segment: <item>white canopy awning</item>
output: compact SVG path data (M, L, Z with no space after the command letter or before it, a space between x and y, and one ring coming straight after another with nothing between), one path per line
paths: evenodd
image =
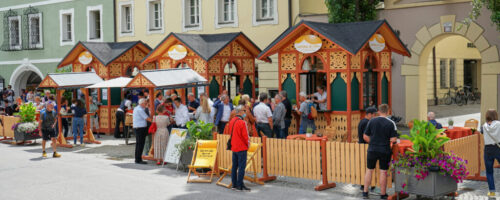
M126 86L132 88L145 88L168 89L185 88L206 86L208 82L206 79L190 68L173 68L175 69L148 70L140 71L138 75Z
M122 88L126 86L132 79L133 78L123 77L118 77L120 78L116 78L101 82L95 84L87 87L88 88Z

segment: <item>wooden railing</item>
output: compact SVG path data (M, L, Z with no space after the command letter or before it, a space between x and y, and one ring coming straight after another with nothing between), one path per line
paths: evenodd
M217 165L219 167L231 169L232 165L232 153L230 150L226 150L227 146L227 141L229 140L230 136L230 135L217 134L216 138L218 141ZM259 166L262 166L262 157L260 156L256 156L257 173L261 173L263 169ZM261 144L261 138L257 137L250 137L250 142ZM249 172L253 172L253 168L249 168ZM261 154L262 150L258 152Z
M480 175L481 170L484 170L484 161L483 157L484 153L483 150L484 146L482 140L482 135L477 132L473 135L468 136L448 141L448 142L444 144L444 151L449 152L453 152L459 157L467 161L466 168L470 175L466 179L473 180L478 180L483 181L487 179L483 176Z

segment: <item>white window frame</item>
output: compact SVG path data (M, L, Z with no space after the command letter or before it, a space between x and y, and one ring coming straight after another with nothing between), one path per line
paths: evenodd
M22 48L22 37L21 33L22 25L21 16L19 15L17 16L12 16L8 18L9 28L9 33L8 31L9 37L9 48L12 50L21 50ZM11 31L10 29L11 25L11 21L13 20L17 20L18 22L18 45L14 46L11 43Z
M253 12L252 16L253 26L257 26L267 24L278 24L278 14L279 16L278 9L278 0L273 0L273 10L274 16L271 18L266 18L264 20L261 16L260 17L262 8L260 7L261 3L259 3L263 0L252 0L253 2Z
M34 14L29 14L28 17L28 37L30 41L27 42L29 42L28 44L30 48L43 48L43 37L42 28L43 26L42 21L43 21L42 17L42 13L36 13ZM38 28L39 34L39 40L38 44L32 44L31 39L32 41L31 33L32 29L31 31L32 26L31 25L32 21L30 20L34 17L37 17L39 20Z
M164 8L164 0L147 0L146 2L147 18L146 16L147 22L147 34L163 34L164 32L165 27L164 18L165 14L164 13L165 9ZM152 23L154 23L155 22L150 20L153 18L149 15L155 14L150 12L150 8L151 2L159 2L160 4L160 27L157 29L152 29Z
M103 32L103 8L102 3L101 5L93 6L87 6L87 41L98 42L103 42L104 35L103 34L104 30ZM91 39L90 37L91 33L91 25L90 16L91 12L95 12L93 11L99 11L100 22L99 27L100 25L100 38L95 38Z
M75 44L74 29L74 8L70 8L72 9L65 10L61 10L59 11L60 25L60 46L73 45ZM64 18L62 18L66 15L70 15L71 17L71 40L67 41L64 41L64 26L68 25L66 24L64 24Z
M125 2L119 2L119 24L120 28L119 35L120 37L129 36L134 36L134 2L132 1L129 1ZM125 30L123 26L125 25L126 21L122 21L127 19L123 18L125 17L125 13L123 13L124 9L127 5L130 9L130 30Z
M199 20L198 24L192 24L188 23L191 13L190 12L190 8L187 6L190 6L188 1L191 1L189 0L182 0L182 25L182 30L183 32L192 31L201 31L203 26L202 25L202 8L203 8L202 4L202 0L198 0L198 12L199 10L198 15Z
M224 14L224 0L216 0L215 8L216 12L215 19L215 26L216 28L233 27L238 27L238 0L233 0L234 2L234 8L233 6L234 12L234 18L232 22L227 22L223 20Z

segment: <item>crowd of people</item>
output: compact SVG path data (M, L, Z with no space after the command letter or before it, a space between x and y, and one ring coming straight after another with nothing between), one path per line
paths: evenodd
M1 114L8 116L12 116L19 111L20 106L24 104L30 103L36 108L36 112L40 112L40 121L42 137L42 156L47 157L45 149L46 141L52 140L53 157L60 157L61 155L56 152L57 148L57 144L55 141L59 133L58 125L57 114L65 115L71 117L64 117L61 119L62 133L64 137L68 137L69 130L72 130L72 134L74 139L74 145L77 145L77 139L80 138L80 145L84 147L83 136L85 134L84 125L90 123L91 127L99 130L97 111L98 109L98 103L95 98L91 98L90 107L91 119L88 123L84 117L87 113L85 106L85 100L79 91L76 99L72 99L72 105L68 105L68 99L64 97L61 98L60 106L58 106L54 94L49 90L28 91L24 89L21 90L19 96L15 97L15 94L10 85L1 92L2 105L1 103Z

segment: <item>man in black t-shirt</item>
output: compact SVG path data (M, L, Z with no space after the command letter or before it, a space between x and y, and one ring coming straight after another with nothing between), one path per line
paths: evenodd
M364 133L363 138L369 145L367 153L367 171L365 177L365 184L363 194L364 199L368 199L368 191L372 178L373 171L375 168L377 160L379 161L380 173L380 177L379 182L381 190L381 199L387 199L386 189L387 183L387 172L391 158L391 149L390 144L396 142L397 136L397 128L395 123L387 117L389 112L389 107L386 103L379 106L379 116L371 119L368 124Z
M369 121L370 120L374 117L376 116L377 110L376 108L372 107L368 107L366 110L365 118L364 118L359 122L358 127L358 143L362 144L367 143L363 138L364 133Z

